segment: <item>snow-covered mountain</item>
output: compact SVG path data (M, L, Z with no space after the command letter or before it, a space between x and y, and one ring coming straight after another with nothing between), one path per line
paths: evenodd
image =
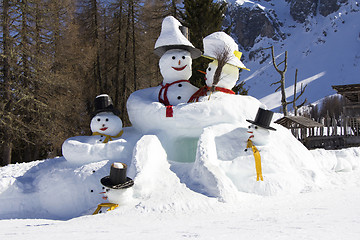
M292 0L281 0L275 1L261 0L257 1L237 0L228 0L229 10L227 16L228 23L233 22L233 35L243 52L243 60L250 71L242 71L240 80L246 80L246 86L250 87L249 94L259 99L271 109L277 110L280 105L280 93L275 91L277 85L270 86L270 84L279 80L280 76L272 65L270 49L264 49L274 45L278 64L284 60L284 52L288 50L288 69L286 75L287 98L292 99L295 70L298 69L298 92L302 83L308 85L303 98L308 98L308 104L335 93L331 86L336 85L359 83L360 63L360 3L355 0L336 0L328 1L308 0L304 1ZM275 105L273 99L277 100Z

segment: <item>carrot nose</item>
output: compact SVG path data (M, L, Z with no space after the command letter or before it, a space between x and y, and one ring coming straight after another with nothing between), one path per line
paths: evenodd
M206 74L206 72L200 70L196 70L201 73Z
M179 59L178 65L182 64L181 63L181 61Z

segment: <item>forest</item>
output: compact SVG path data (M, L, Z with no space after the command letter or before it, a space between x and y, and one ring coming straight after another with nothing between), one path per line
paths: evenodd
M153 52L155 42L160 32L162 19L166 16L172 15L180 20L184 26L189 27L191 41L197 48L202 49L202 38L213 32L221 30L226 7L226 3L215 3L211 0L162 1L158 0L57 0L2 0L0 7L1 16L0 55L0 147L1 165L47 158L61 155L61 146L64 140L72 136L91 134L89 126L95 96L104 93L110 94L115 106L120 110L124 126L130 126L126 110L126 101L130 94L136 90L158 85L162 80L158 67L158 58ZM197 86L203 85L200 73L194 73L192 81ZM206 63L199 61L193 69L199 69Z

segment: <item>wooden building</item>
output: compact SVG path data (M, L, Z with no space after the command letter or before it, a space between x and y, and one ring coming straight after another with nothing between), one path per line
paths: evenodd
M327 117L322 119L321 124L303 116L286 116L274 122L278 123L291 130L294 136L300 141L309 149L319 148L332 149L338 149L355 146L360 146L360 84L353 84L351 85L340 85L332 86L334 90L335 90L345 98L345 103L343 107L343 112L341 117L338 121L334 118Z
M353 84L349 85L336 85L332 86L333 89L337 91L337 93L342 95L345 99L345 103L343 107L343 113L347 119L346 125L350 127L355 136L359 136L360 134L360 84Z

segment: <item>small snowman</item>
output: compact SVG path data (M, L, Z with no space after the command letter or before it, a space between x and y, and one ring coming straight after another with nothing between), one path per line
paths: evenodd
M123 127L122 120L117 115L120 113L114 107L111 98L107 94L98 95L95 99L95 109L94 116L91 121L90 126L95 143L106 143L120 137L123 133Z
M100 194L104 194L103 199L108 200L110 203L105 203L99 204L97 208L93 214L101 213L105 210L108 211L112 210L119 206L124 206L128 204L132 201L133 191L132 186L134 185L134 181L130 178L126 176L127 170L127 165L124 163L116 162L111 165L110 171L110 175L102 178L100 183L105 187L105 191Z
M191 101L198 101L200 96L205 96L209 95L214 92L219 92L227 94L236 94L231 90L235 85L239 78L239 69L244 69L249 70L245 66L240 60L242 53L238 51L238 46L235 42L230 36L223 32L216 32L209 35L203 39L204 51L203 57L213 60L208 66L205 73L206 85L191 97Z
M64 157L69 163L76 164L85 164L98 161L118 159L118 158L122 151L125 140L122 139L123 129L122 120L118 117L119 111L114 108L111 98L107 94L97 95L94 102L95 110L90 125L92 136L77 136L66 139L62 145L62 153Z
M254 121L252 120L245 120L253 124L248 127L248 131L247 131L250 135L247 141L247 146L245 150L246 152L248 148L251 148L255 159L255 163L257 175L257 181L263 181L262 171L261 164L261 157L259 151L255 145L259 146L263 146L267 144L269 140L270 132L269 130L275 131L277 130L269 126L272 120L273 112L262 108L259 108L256 116Z
M154 52L160 57L159 64L160 71L163 77L163 81L161 84L158 94L158 100L166 106L177 105L181 103L187 103L192 95L199 89L192 85L188 80L192 74L192 59L195 59L201 56L201 51L195 48L190 42L187 37L188 36L186 27L182 26L180 22L172 16L168 16L163 21L160 35L155 44ZM167 115L167 117L172 117L172 112L170 111Z

